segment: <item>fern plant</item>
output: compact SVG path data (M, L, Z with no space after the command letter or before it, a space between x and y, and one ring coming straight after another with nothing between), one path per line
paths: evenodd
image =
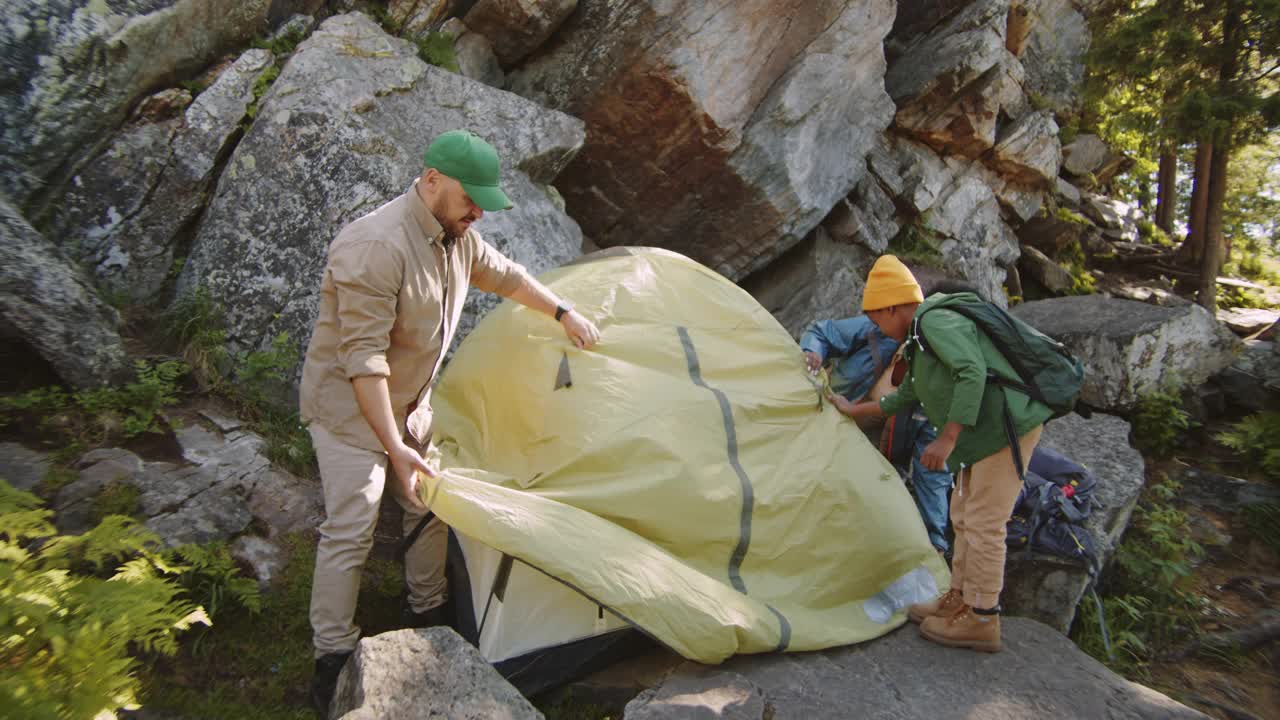
M135 364L136 380L119 387L108 386L71 394L58 387L39 388L13 397L0 398L0 425L21 422L57 436L60 441L93 447L117 437L131 438L146 433L153 433L162 431L161 411L177 403L178 381L187 371L187 366L180 361L172 360L153 363L139 359Z
M197 623L210 624L204 609L184 598L184 589L172 578L182 569L151 548L159 546L159 539L129 518L112 516L80 536L59 536L50 522L51 514L35 495L17 490L0 479L0 668L0 707L20 718L112 718L117 709L137 707L137 660L129 655L131 648L144 653L173 654L178 648L177 635Z
M1135 445L1146 454L1156 457L1168 457L1178 446L1185 431L1193 425L1190 416L1183 408L1179 395L1180 390L1177 382L1171 382L1159 390L1151 391L1141 396L1132 420L1132 431Z
M1272 479L1280 479L1280 412L1272 411L1262 411L1246 417L1233 425L1232 429L1216 435L1217 441L1239 453L1252 468L1259 470Z

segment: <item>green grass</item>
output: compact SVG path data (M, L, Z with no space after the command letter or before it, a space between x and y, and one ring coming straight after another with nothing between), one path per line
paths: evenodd
M1242 524L1250 535L1264 544L1274 553L1280 556L1280 504L1262 504L1246 506L1241 511Z
M567 692L552 700L535 703L536 708L543 713L547 720L613 720L622 716L606 706L590 703L576 701L572 694Z

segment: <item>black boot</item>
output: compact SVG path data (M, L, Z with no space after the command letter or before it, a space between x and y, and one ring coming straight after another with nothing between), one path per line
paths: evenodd
M311 691L311 698L313 705L322 718L327 718L329 714L329 708L336 690L339 675L352 652L326 654L316 659Z
M448 625L444 606L439 606L420 613L413 610L406 602L401 610L400 627L405 628L425 628L444 625Z

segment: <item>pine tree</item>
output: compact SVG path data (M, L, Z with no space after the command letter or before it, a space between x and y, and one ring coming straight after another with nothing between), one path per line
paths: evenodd
M1101 112L1113 111L1119 116L1112 124L1143 129L1163 160L1177 147L1194 142L1198 150L1188 236L1179 254L1182 263L1198 264L1200 279L1198 302L1211 310L1216 304L1216 279L1225 255L1223 228L1231 159L1237 150L1256 142L1280 124L1280 0L1111 0L1100 5L1094 13L1095 45L1090 57L1091 81ZM1167 159L1158 196L1169 202L1177 180ZM1167 205L1157 209L1157 219L1171 217Z

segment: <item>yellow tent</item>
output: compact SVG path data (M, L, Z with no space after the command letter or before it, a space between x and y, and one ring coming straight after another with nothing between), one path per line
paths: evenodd
M460 346L434 394L435 436L443 474L421 485L424 499L455 531L453 589L466 631L498 668L524 667L558 647L582 647L584 641L634 627L692 660L715 664L736 653L812 650L872 639L903 623L907 604L931 597L949 582L902 481L855 425L822 400L793 339L752 297L723 277L681 255L649 248L598 253L540 278L599 325L602 341L591 351L577 350L549 318L507 301L488 315Z

